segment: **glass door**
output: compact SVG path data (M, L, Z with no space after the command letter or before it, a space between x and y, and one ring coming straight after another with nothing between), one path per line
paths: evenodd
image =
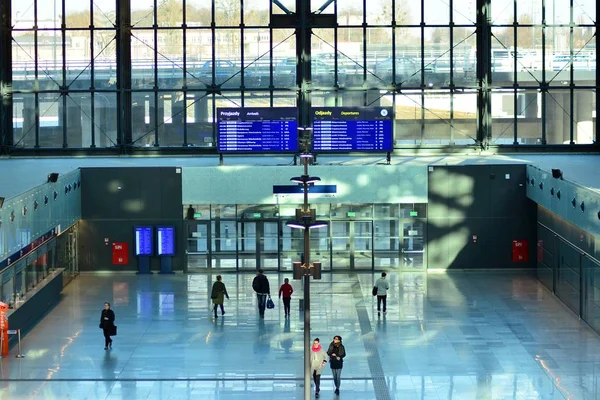
M351 245L351 268L356 269L366 269L371 270L373 267L373 243L372 228L373 224L372 221L354 221L350 223L351 231L351 238L352 236Z
M279 266L279 238L278 221L258 221L259 235L259 240L258 267L266 270L277 270Z
M425 227L425 222L421 220L402 221L403 232L402 233L402 268L410 270L422 270L425 268L424 259Z
M258 269L258 240L257 221L243 221L238 223L238 250L239 270L254 270Z
M234 220L217 219L217 220L211 222L211 227L210 231L212 240L211 241L211 268L234 270L237 268L237 256L236 252L237 248L236 234L236 224Z
M351 221L331 221L332 247L332 269L336 270L346 270L351 268L351 232Z
M399 268L401 264L400 241L400 224L398 220L380 220L374 222L374 250L375 254L374 259L374 267L378 269Z
M188 240L187 248L188 260L188 264L187 268L188 272L192 272L196 270L203 270L208 268L211 266L210 261L209 240L210 236L210 226L208 221L192 221L187 224Z

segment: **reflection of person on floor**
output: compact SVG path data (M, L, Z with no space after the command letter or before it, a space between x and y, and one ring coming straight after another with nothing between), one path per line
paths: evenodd
M115 371L118 361L116 357L112 356L111 352L105 352L105 354L101 368L103 381L104 381L107 391L109 393L115 383L116 375Z
M270 351L270 344L271 336L268 331L263 320L259 320L258 325L259 329L255 340L254 347L254 354L258 356L258 360L260 364L264 364L265 360L264 358Z
M284 352L289 353L293 345L293 340L290 327L290 320L289 318L284 320L284 328L282 334L283 339L281 341L281 347L286 351Z

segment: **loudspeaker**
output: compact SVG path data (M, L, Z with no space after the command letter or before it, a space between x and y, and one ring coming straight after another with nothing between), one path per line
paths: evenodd
M552 174L553 178L557 179L561 179L563 178L563 174L561 170L559 169L552 169Z
M318 280L322 279L321 275L322 267L322 263L320 262L313 262L312 274L313 279Z
M5 198L4 197L0 197L0 209L2 209Z
M49 182L56 183L58 179L59 175L59 173L50 173L49 175L48 173L48 178L47 182Z
M297 280L302 279L303 274L302 263L300 262L293 262L293 279Z

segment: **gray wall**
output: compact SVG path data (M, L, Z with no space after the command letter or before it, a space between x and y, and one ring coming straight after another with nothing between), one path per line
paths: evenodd
M546 209L557 215L581 229L594 235L600 238L600 192L588 188L580 185L567 179L556 179L552 177L551 171L546 171L531 165L526 168L529 180L527 187L527 196ZM557 193L560 191L560 199ZM585 207L581 208L582 202Z
M310 203L425 203L427 199L427 174L426 164L401 165L317 165L309 167L309 175L321 177L321 184L337 185L337 193L332 197L310 196ZM183 167L183 203L190 204L297 204L302 201L299 196L276 197L272 194L274 185L291 185L290 178L303 174L303 166L225 166L221 167Z
M538 234L537 253L538 279L554 293L575 313L580 316L596 330L600 332L600 250L597 245L598 238L586 232L547 209L538 205Z
M468 269L535 268L536 213L535 204L526 197L525 179L526 175L526 165L495 165L430 166L428 176L428 207L427 240L428 269ZM512 263L512 240L529 240L529 262ZM477 242L473 241L473 235L477 235Z
M183 220L181 176L181 169L173 167L147 168L88 168L81 171L82 179L85 183L82 187L82 220L79 226L79 265L81 271L96 270L109 270L113 271L138 269L137 259L134 255L134 226L139 225L172 225L176 226L177 254L173 259L173 268L179 270L183 268L185 262L182 224ZM129 242L129 266L112 266L112 242ZM160 269L160 257L154 256L151 260L152 270ZM109 239L108 245L105 244L105 238Z

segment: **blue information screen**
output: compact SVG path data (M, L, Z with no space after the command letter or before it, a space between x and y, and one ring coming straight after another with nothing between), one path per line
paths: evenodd
M135 229L135 255L139 256L142 255L153 255L153 228L149 226L136 226Z
M223 153L232 152L243 152L247 153L260 152L298 152L297 109L292 107L276 107L274 108L217 108L218 151Z
M157 237L158 255L175 255L175 227L157 227Z
M338 108L313 108L313 151L318 152L386 152L393 151L393 129L394 119L391 107L361 108L350 108L340 107Z

